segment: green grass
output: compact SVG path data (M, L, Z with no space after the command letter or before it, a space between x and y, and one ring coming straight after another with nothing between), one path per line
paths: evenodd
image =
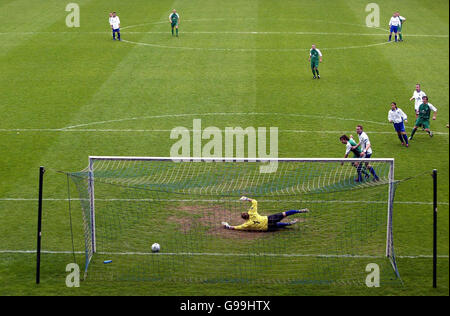
M449 5L447 1L428 2L415 0L394 4L386 0L380 1L381 27L385 29L392 11L399 10L407 19L404 29L405 41L397 44L383 44L387 39L386 30L365 28L365 3L357 0L301 1L240 0L218 1L213 0L179 1L135 0L131 5L118 0L80 0L81 28L66 28L65 4L57 0L0 0L0 20L4 22L0 34L0 85L2 89L0 127L1 156L0 163L0 250L35 250L38 166L50 168L46 175L44 198L64 200L67 196L66 177L51 170L77 171L86 167L88 155L169 156L171 147L170 130L178 126L192 127L193 118L202 119L202 127L279 127L279 157L342 157L344 148L337 138L344 132L355 134L355 126L361 122L370 137L374 150L374 157L393 157L396 161L396 179L412 177L437 168L439 172L439 254L438 289L431 289L431 258L408 258L408 256L431 256L432 234L431 177L424 175L401 184L397 190L394 220L394 242L404 286L373 289L300 285L270 285L263 288L244 284L200 284L145 282L117 282L112 285L88 280L77 289L65 288L65 265L73 260L70 254L44 254L42 260L42 284L34 285L34 254L0 253L0 295L375 295L449 295L449 218L448 193L449 135L447 130L449 97L448 45ZM416 82L420 83L438 110L438 118L430 124L436 135L432 138L419 131L408 149L402 148L387 118L390 102L395 101L410 118L407 128L409 134L414 121L413 104L409 101ZM71 250L67 201L52 200L44 203L43 248L47 250ZM322 49L324 60L320 67L322 80L312 80L308 62L308 50L313 42ZM116 10L121 19L123 39L143 45L112 41L107 22L107 13ZM181 14L180 38L171 38L167 17L174 7ZM81 214L74 204L73 220L80 222ZM75 242L79 251L82 236L77 232ZM434 34L444 37L412 36ZM371 37L353 34L378 34ZM313 32L323 34L293 34Z

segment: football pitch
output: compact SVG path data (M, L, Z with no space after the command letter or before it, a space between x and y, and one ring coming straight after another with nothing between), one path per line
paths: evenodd
M67 0L0 0L0 88L0 141L0 295L152 295L223 296L354 295L449 295L449 28L449 1L377 1L380 15L380 27L366 27L368 1L352 0L245 0L195 0L189 1L135 0L128 2L116 0L76 0L79 10L79 27L70 27L72 10L66 11ZM73 205L69 215L67 176L56 171L76 172L87 167L89 155L168 157L176 140L170 137L173 128L182 127L192 131L199 121L202 128L253 127L278 127L278 158L343 158L346 148L338 139L343 134L357 136L355 129L360 123L371 140L374 158L395 158L395 180L410 179L399 184L395 197L393 225L395 253L403 284L373 288L350 286L275 283L262 286L243 283L212 283L148 281L125 281L115 282L87 280L77 288L66 287L66 265L72 261L83 262L82 211ZM408 148L402 146L387 116L393 101L407 114L406 132L410 135L415 119L413 93L418 82L438 111L436 120L430 120L433 138L419 128ZM46 166L44 191L41 272L41 284L35 285L36 244L39 166ZM438 288L432 289L432 169L438 169ZM397 9L406 19L402 42L388 42L390 17ZM312 43L321 50L320 79L313 79L308 58ZM107 14L114 10L120 18L121 41L113 41ZM168 16L175 7L180 16L179 37L172 36ZM72 184L69 193L77 194ZM72 239L71 220L75 228ZM345 196L350 201L358 198Z

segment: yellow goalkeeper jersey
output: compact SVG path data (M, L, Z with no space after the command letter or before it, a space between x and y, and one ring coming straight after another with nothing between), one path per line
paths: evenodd
M256 200L252 200L252 205L248 212L249 215L249 219L244 223L238 226L235 226L234 229L239 230L263 231L268 231L268 217L259 215L257 209L257 202Z

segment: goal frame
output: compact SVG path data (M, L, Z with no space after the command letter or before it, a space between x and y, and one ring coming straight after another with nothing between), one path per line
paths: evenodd
M393 241L393 207L395 188L394 168L395 162L394 158L227 158L205 157L154 157L132 156L89 156L88 181L90 208L91 241L92 255L96 252L95 219L95 184L94 161L98 160L137 161L168 161L191 162L254 162L269 162L273 161L282 162L367 162L382 162L389 163L389 173L388 178L389 180L388 197L386 249L385 254L390 260L396 274L398 275L398 270L394 260Z

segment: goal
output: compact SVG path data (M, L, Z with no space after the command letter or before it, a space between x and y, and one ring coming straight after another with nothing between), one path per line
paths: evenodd
M87 169L69 174L76 185L83 216L85 255L85 278L96 280L140 280L196 282L276 282L312 284L364 283L368 274L367 264L379 265L381 282L397 282L400 278L395 257L393 237L393 204L396 185L393 159L304 159L300 158L258 159L177 158L147 157L116 157L90 156ZM296 224L273 231L258 232L226 230L221 222L238 225L245 221L239 215L250 207L249 203L238 199L243 195L258 200L258 213L265 216L282 212L307 208L309 212L290 216L282 221L297 219ZM150 246L158 242L162 248L154 254Z

